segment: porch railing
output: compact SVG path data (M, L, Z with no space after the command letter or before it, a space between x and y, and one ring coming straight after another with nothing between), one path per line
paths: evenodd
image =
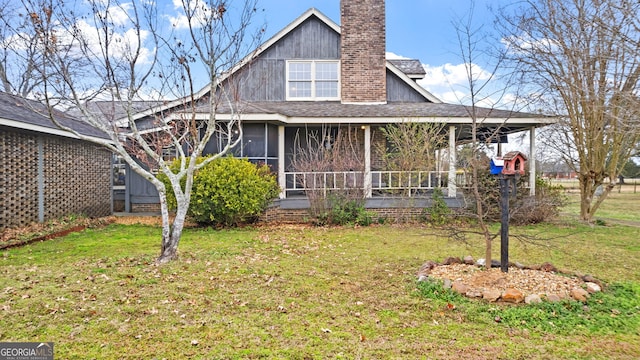
M426 171L371 171L370 187L373 194L403 194L411 196L426 192L435 188L448 186L448 172ZM365 172L359 171L338 171L336 172L285 172L286 185L285 190L286 194L302 194L306 191L310 190L328 192L339 190L365 189ZM456 186L464 186L466 176L460 172L456 177Z

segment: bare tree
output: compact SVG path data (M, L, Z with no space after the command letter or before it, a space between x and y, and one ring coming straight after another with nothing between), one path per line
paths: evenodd
M435 156L436 150L444 146L446 142L446 136L444 133L444 124L426 123L417 123L409 121L405 121L398 124L389 125L379 129L386 138L386 143L378 143L378 147L375 150L382 159L385 166L388 170L410 171L419 170L430 170L434 168L436 161Z
M488 98L497 97L490 103L499 103L501 97L505 95L506 91L504 87L498 92L491 90L492 83L496 80L497 72L503 61L501 54L493 58L497 60L491 71L482 73L477 63L490 54L490 49L483 48L482 39L486 38L483 32L483 26L474 25L474 5L472 1L467 16L454 24L458 40L459 54L466 70L467 87L466 91L470 105L468 109L468 114L471 119L471 140L469 144L470 153L467 160L470 172L470 179L469 189L471 196L473 215L477 220L480 233L485 242L485 262L487 267L491 267L492 259L492 246L497 234L492 233L487 222L487 208L497 205L486 202L495 198L486 196L482 193L483 187L482 182L481 169L486 168L487 164L483 163L486 158L484 150L494 139L499 138L500 125L490 130L483 130L484 119L480 114L478 103L487 103ZM459 237L461 233L458 229L454 229L454 237Z
M584 221L591 221L597 209L614 187L619 174L640 140L640 43L640 2L633 0L527 0L501 10L499 25L514 64L529 84L537 86L531 91L542 95L543 105L564 117L550 143L578 175L580 184L581 205L580 216ZM599 187L603 190L601 195L596 196Z
M20 4L10 0L0 0L0 41L2 45L0 49L0 89L4 92L27 97L42 83L37 73L36 63L42 63L42 56L38 50L36 38L36 34L29 27L31 20L27 17L17 15Z
M365 194L363 189L364 179L364 149L362 133L352 126L338 127L325 126L315 129L305 129L296 134L295 143L291 160L291 166L295 171L300 173L294 180L304 189L310 203L310 209L311 215L318 217L330 211L334 201L364 201ZM327 173L337 173L335 177Z
M132 169L154 185L159 194L162 217L162 243L158 263L165 263L177 257L177 250L190 200L194 171L225 153L241 140L239 99L227 71L252 49L262 29L257 27L256 33L251 33L249 24L256 12L256 0L235 2L220 0L183 0L172 14L159 14L156 2L147 1L91 0L81 3L62 0L23 0L19 16L27 20L28 27L17 29L16 36L26 33L34 33L39 62L36 66L42 86L37 89L53 114L54 107L64 105L74 107L84 121L103 132L109 140L89 138L69 128L64 128L82 139L99 143L122 157ZM203 162L195 162L213 136L222 141L221 151ZM167 203L167 194L170 190L178 201L175 217L171 220ZM102 111L95 111L92 100L103 100ZM169 189L158 179L159 175L167 176L171 184ZM173 156L178 160L178 170L172 170L170 166ZM141 165L139 159L145 159L150 166Z

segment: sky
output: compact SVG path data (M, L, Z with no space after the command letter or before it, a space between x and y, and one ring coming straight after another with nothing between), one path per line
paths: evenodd
M427 77L419 83L439 98L447 102L459 102L464 93L464 86L466 79L463 63L460 56L459 44L453 23L466 18L470 11L470 0L386 0L386 46L389 57L398 57L418 59L422 62L427 73ZM261 13L256 17L256 21L265 21L267 29L265 39L267 39L282 29L310 8L315 8L340 25L340 0L258 0ZM490 30L490 25L494 17L487 6L497 4L496 0L476 0L472 17L477 25L485 23L483 30Z

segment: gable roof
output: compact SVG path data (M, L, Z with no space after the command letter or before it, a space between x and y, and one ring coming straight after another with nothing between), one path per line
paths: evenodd
M310 18L314 16L338 34L342 33L339 25L315 8L311 8L259 46L252 52L246 56L220 77L217 80L216 86L224 81L282 39L299 26ZM387 60L386 65L387 69L395 74L412 88L422 95L425 99L434 103L442 103L442 101L425 89L419 85L413 80L419 72L416 67L423 68L418 60L410 59L398 61L394 60ZM154 106L138 113L133 116L133 120L135 120L185 104L183 99L178 99L165 102L163 106ZM208 84L196 93L194 97L196 100L201 98L209 93L212 86Z
M0 91L0 125L47 134L73 138L79 138L74 134L62 129L55 124L49 117L49 113L47 107L42 103L6 93ZM70 128L85 136L103 140L109 138L106 134L84 122L60 111L54 110L53 115L62 125Z
M399 69L413 79L423 79L426 74L426 72L420 61L416 59L388 59L387 61L394 66Z

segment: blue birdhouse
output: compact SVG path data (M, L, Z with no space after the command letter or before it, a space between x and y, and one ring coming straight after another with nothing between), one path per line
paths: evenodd
M495 157L491 159L490 164L490 173L493 175L498 175L502 173L504 165L504 160L500 157Z

